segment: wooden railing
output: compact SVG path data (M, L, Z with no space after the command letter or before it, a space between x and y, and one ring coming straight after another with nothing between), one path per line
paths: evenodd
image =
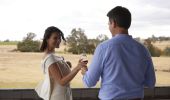
M39 98L36 93L33 89L0 89L0 100L43 100ZM146 87L144 94L145 92L145 96L144 100L170 100L170 87L156 87L153 89L147 89ZM73 95L73 100L98 100L98 93L99 89L97 88L74 88L72 89Z

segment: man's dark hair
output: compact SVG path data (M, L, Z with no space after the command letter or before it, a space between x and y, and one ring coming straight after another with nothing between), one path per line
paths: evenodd
M107 15L109 17L110 23L112 19L117 25L117 26L127 29L130 27L131 23L131 15L130 11L126 8L121 6L118 6L109 11Z

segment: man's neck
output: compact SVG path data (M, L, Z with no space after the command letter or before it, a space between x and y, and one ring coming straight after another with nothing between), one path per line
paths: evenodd
M123 29L119 29L117 30L111 35L114 36L118 34L127 34L128 36L128 33L129 35L128 30Z

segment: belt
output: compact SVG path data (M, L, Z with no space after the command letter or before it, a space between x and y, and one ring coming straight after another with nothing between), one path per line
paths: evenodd
M141 98L134 98L132 99L115 99L118 100L144 100ZM114 98L113 100L115 100Z
M127 99L130 100L144 100L140 98L135 98L133 99Z

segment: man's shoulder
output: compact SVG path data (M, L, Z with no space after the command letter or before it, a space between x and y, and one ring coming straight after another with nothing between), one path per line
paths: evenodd
M117 47L121 45L119 44L125 43L114 38L112 38L107 40L106 40L100 43L98 46L99 47L104 49L112 47ZM131 42L130 40L131 43L137 46L142 49L147 50L147 49L142 43L137 41L134 39L133 38ZM127 42L129 42L128 40Z
M115 47L118 43L114 40L113 39L109 39L107 40L106 40L100 43L97 47L98 48L102 48L100 49L105 50L111 47Z
M142 49L147 50L147 49L142 42L136 41L138 40L133 39L136 44L137 45L142 48Z
M99 44L102 45L103 47L107 47L119 45L120 42L113 38L106 40Z
M136 44L140 49L142 52L146 54L146 56L150 57L151 55L148 49L143 43L138 41L134 39L134 40Z

